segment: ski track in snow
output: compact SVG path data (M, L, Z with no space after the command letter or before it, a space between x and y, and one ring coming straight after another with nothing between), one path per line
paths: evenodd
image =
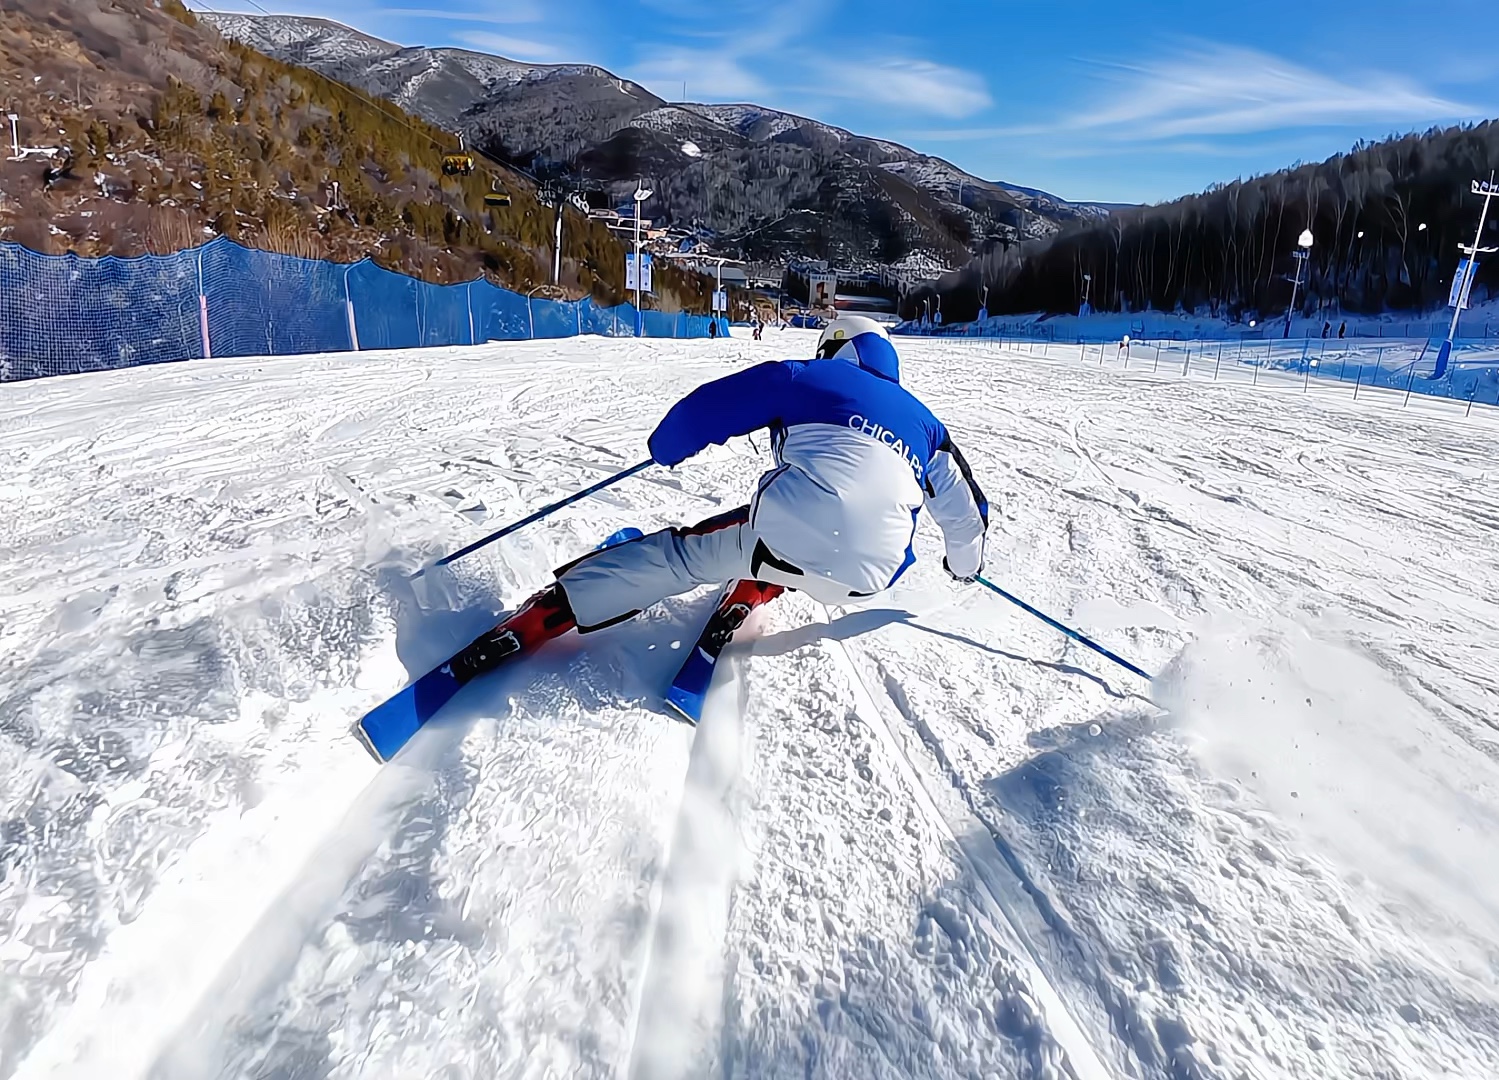
M566 638L525 666L475 682L391 767L377 768L347 732L361 711L453 650L610 530L694 521L742 501L766 460L745 440L608 490L433 576L407 581L421 563L635 460L667 401L739 364L808 351L808 335L772 331L764 342L561 341L383 354L199 362L0 386L0 922L0 1078L465 1077L1370 1077L1490 1077L1499 1054L1499 660L1499 460L1496 415L1370 391L1359 400L1277 374L1182 378L981 342L899 341L909 382L949 423L995 506L988 576L1160 675L1151 689L990 595L945 581L937 535L924 524L912 573L865 608L829 611L793 594L757 613L749 639L731 647L697 733L667 716L659 696L706 615L707 594L676 599L586 642Z

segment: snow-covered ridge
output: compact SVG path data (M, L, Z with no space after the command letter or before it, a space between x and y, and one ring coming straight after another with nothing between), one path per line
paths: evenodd
M488 54L461 49L440 48L429 50L442 58L450 60L492 89L510 85L525 80L584 75L605 78L615 78L608 71L595 65L581 64L538 64L516 61Z
M199 16L226 36L266 51L295 49L304 62L342 63L363 60L376 61L375 70L395 70L423 59L429 69L450 62L492 91L527 79L583 74L611 77L604 69L588 64L535 64L461 48L405 46L369 36L335 21L309 17L205 13Z
M200 12L197 17L227 37L261 50L297 49L307 62L343 62L384 57L400 51L402 46L379 39L332 20L297 16L256 16L233 13Z
M728 125L713 120L691 106L669 104L652 110L632 119L627 126L659 131L668 134L686 136L700 136L707 133L714 133L721 137L737 139L741 137L740 133Z
M881 167L894 174L903 176L915 185L932 190L940 190L956 201L962 188L983 189L995 192L1006 192L1002 186L978 179L944 160L923 156L913 156L908 158L883 163Z
M887 140L862 136L848 130L811 119L752 104L689 104L681 106L752 139L772 139L789 131L808 128L846 143L857 140L875 147L890 159L880 164L883 169L907 178L917 186L955 201L960 186L985 189L1005 195L1040 212L1075 212L1084 216L1107 216L1108 210L1089 204L1076 204L1036 189L987 180L973 175L947 161Z
M794 115L749 104L694 104L684 104L684 108L728 128L745 137L767 139L815 122Z

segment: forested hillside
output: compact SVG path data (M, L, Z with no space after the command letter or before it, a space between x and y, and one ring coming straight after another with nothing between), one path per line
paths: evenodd
M1014 250L986 252L966 268L910 295L906 313L913 314L933 289L940 291L948 321L973 317L987 285L989 312L1076 312L1091 274L1091 304L1102 311L1205 310L1231 317L1283 312L1290 301L1297 238L1309 227L1315 240L1297 304L1304 312L1335 308L1354 313L1432 309L1445 303L1462 244L1471 244L1482 201L1469 193L1471 181L1499 168L1499 123L1474 126L1435 130L1360 146L1325 161L1221 186L1165 204L1117 211L1111 217ZM1499 283L1499 263L1479 270L1476 298ZM1485 240L1499 236L1493 216Z
M498 285L523 290L550 280L555 212L537 202L533 185L518 174L487 162L472 176L443 176L440 164L454 137L384 101L371 100L315 72L274 60L203 25L176 0L8 0L0 14L0 77L11 109L20 115L20 142L39 151L20 161L0 161L0 237L45 253L125 256L176 251L220 234L269 251L350 261L368 256L384 266L442 284L486 274ZM609 231L568 210L561 284L572 296L594 294L609 302L623 299L624 251ZM663 266L657 288L666 306L707 309L708 280ZM511 197L510 206L487 207L483 196L497 186Z

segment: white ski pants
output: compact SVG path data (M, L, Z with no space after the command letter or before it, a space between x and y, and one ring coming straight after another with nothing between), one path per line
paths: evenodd
M810 577L795 565L777 557L768 543L749 526L749 507L741 507L686 529L672 528L590 554L558 570L556 576L568 598L579 627L583 632L599 629L630 617L664 598L688 592L703 585L750 579L803 591L826 604L846 603L858 596L842 584Z

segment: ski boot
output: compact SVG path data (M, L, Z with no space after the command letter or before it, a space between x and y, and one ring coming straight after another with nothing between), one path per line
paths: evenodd
M454 676L463 684L498 667L513 657L532 652L547 641L560 636L576 626L576 621L565 593L559 584L554 584L529 598L518 610L478 638L453 658L449 665Z
M741 580L735 585L710 618L698 646L716 660L754 609L775 598L785 591L783 586L751 580Z

